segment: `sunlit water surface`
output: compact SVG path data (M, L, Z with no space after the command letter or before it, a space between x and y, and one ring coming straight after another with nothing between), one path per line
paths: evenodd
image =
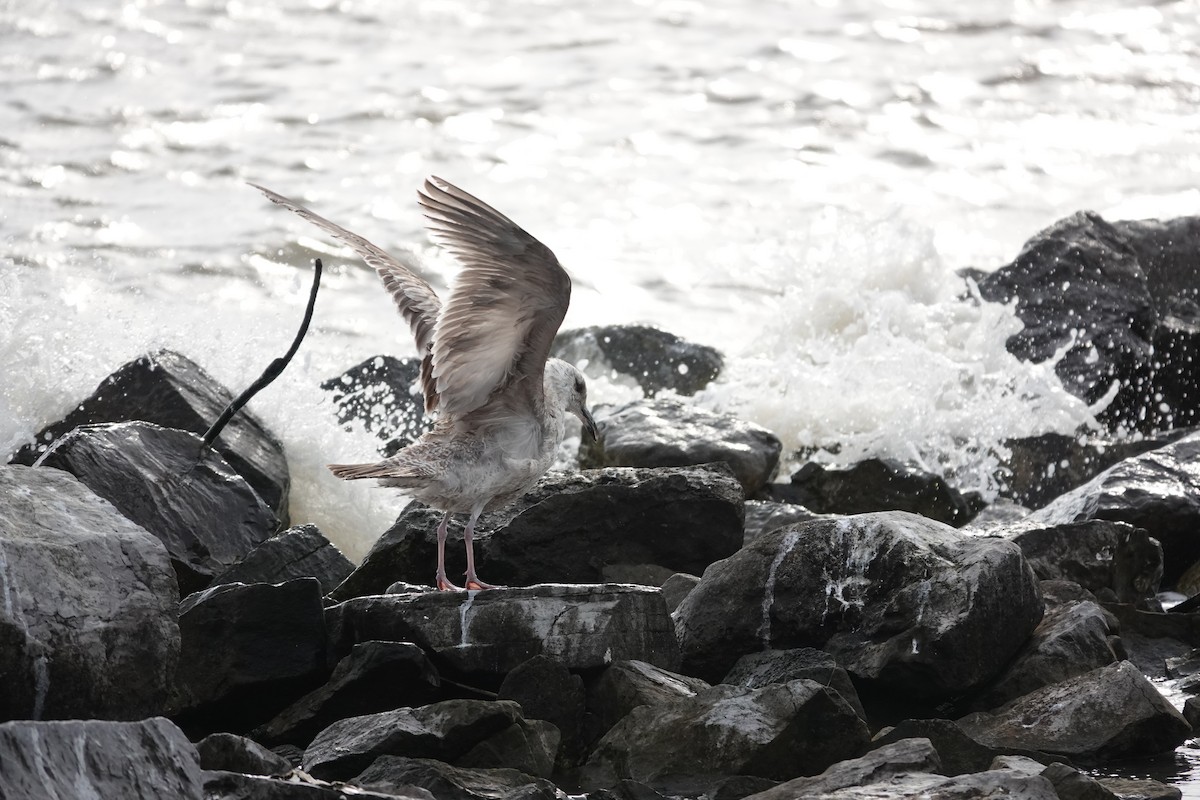
M176 347L237 391L286 348L302 313L312 256L323 256L328 268L312 330L294 364L250 405L284 441L293 475L292 518L316 523L356 558L395 517L402 497L332 479L325 462L371 459L376 443L367 433L340 430L318 383L371 355L413 353L407 331L372 274L346 252L245 185L248 179L292 196L387 248L411 248L428 257L431 281L445 287L455 267L429 248L414 193L426 174L442 175L500 208L553 248L576 280L567 326L645 322L718 348L728 356L724 376L698 399L708 407L734 411L777 432L788 446L835 464L870 454L913 460L991 496L1007 437L1080 429L1095 412L1063 392L1050 365L1024 365L1007 354L1003 341L1020 327L1009 308L962 301L972 290L954 270L1002 265L1037 230L1083 207L1117 218L1200 214L1200 2L1030 2L915 0L792 3L664 2L172 2L92 3L7 0L0 13L0 454L10 452L74 405L116 366L152 348ZM628 399L630 389L600 379L590 389L597 402Z

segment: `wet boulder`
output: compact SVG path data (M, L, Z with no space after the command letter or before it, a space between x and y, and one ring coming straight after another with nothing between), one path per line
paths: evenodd
M745 517L743 541L747 545L761 534L780 529L799 522L806 522L828 516L813 512L799 504L773 501L747 500L745 504ZM768 492L773 492L775 484L768 487Z
M573 670L600 668L620 659L641 659L670 669L678 666L678 648L670 618L658 590L640 586L602 585L548 585L490 590L366 596L344 602L327 610L329 635L335 654L346 653L356 642L372 640L409 641L423 647L440 671L499 680L526 660L541 654Z
M299 578L279 584L223 584L187 597L180 605L179 620L182 642L178 705L182 712L177 719L190 732L208 733L219 730L243 730L267 720L300 695L318 685L325 675L326 639L320 585L314 578Z
M616 468L545 476L534 490L502 510L481 515L476 528L475 553L479 573L489 582L516 585L543 583L597 583L623 579L630 567L656 566L667 575L677 572L701 573L708 564L732 554L742 545L742 488L723 465L703 467L644 469ZM396 581L429 584L436 570L436 529L443 514L415 503L407 506L391 529L380 537L358 568L331 596L337 600L383 592ZM466 570L462 533L463 514L451 522L446 551L447 573L453 577Z
M279 522L248 483L215 451L204 447L198 435L138 421L83 426L59 437L38 461L38 467L59 469L71 473L96 494L113 504L120 512L164 542L176 571L182 595L202 588L271 535Z
M424 413L424 400L419 388L421 359L381 355L367 359L338 376L322 382L321 388L331 394L339 422L348 426L355 421L381 439L380 452L387 458L417 440L431 425Z
M867 718L855 688L847 672L826 652L812 648L794 648L796 649L768 650L748 654L740 657L721 682L753 689L803 678L811 679L838 692L863 719Z
M1094 602L1084 601L1050 606L1031 637L997 683L974 702L974 707L984 709L994 708L1038 689L1110 664L1119 659L1110 642L1116 632L1116 619Z
M9 798L121 798L125 800L199 800L203 797L202 778L196 749L176 726L161 716L135 722L118 722L93 720L44 722L20 721L0 724L0 795Z
M879 747L905 740L922 739L929 740L937 752L941 767L937 772L949 776L954 776L985 771L997 757L1005 755L1019 755L1048 763L1054 759L1042 753L1018 747L991 747L975 740L952 720L936 719L906 719L891 727L882 730L873 738L872 747Z
M753 775L780 781L818 773L834 763L858 755L865 749L869 735L865 724L839 694L811 680L798 680L754 690L722 684L664 705L636 707L599 741L581 772L583 787L593 789L612 786L624 777L653 784L677 776Z
M593 740L609 730L631 711L642 706L654 708L669 705L675 701L695 697L697 693L709 689L710 685L699 679L681 675L639 660L622 660L609 665L587 688L587 707L591 713L589 738Z
M234 398L232 393L187 357L170 350L161 350L125 364L102 382L93 393L63 419L38 432L34 443L19 450L10 463L32 465L58 437L82 425L140 420L199 435L205 433ZM242 476L275 515L286 525L290 478L282 445L249 410L243 408L231 420L214 443L214 447L238 474Z
M383 792L411 792L413 788L426 791L439 800L556 800L562 795L550 781L509 768L469 768L452 766L433 759L381 756L369 767L351 780L353 785Z
M1006 303L1016 301L1016 313L1025 325L1006 343L1010 352L1028 361L1043 362L1065 351L1054 366L1066 389L1090 403L1098 402L1115 384L1116 395L1099 416L1112 427L1150 432L1196 424L1197 388L1193 364L1198 344L1197 269L1193 252L1200 243L1200 217L1163 221L1109 223L1096 214L1084 211L1057 222L1028 241L1014 262L982 278L977 284L984 300Z
M165 711L179 658L180 636L176 611L178 592L175 576L163 544L69 474L58 470L0 465L0 657L0 719L88 718L139 719Z
M670 333L646 326L628 325L613 325L570 330L559 333L554 342L551 354L578 366L590 376L607 376L636 383L648 397L667 390L683 395L693 395L717 378L723 366L723 356L714 348L688 342Z
M354 569L353 563L311 523L283 531L259 544L239 561L214 579L213 584L234 583L279 583L296 578L313 577L320 583L322 593L326 594L336 588Z
M260 775L287 774L292 768L290 762L254 741L245 737L230 733L215 733L205 737L195 744L203 770L218 770Z
M652 398L638 401L617 407L600 407L594 410L601 435L599 441L585 437L580 446L580 466L584 469L619 466L648 468L696 465L721 462L728 465L748 496L754 496L762 491L777 469L782 448L782 442L770 431L727 414L714 412L684 403L674 398Z
M305 751L303 765L305 771L318 778L329 780L347 780L365 769L380 756L391 755L415 758L431 758L453 764L466 756L485 741L502 734L514 725L528 728L518 705L512 701L448 700L416 708L404 708L340 720L321 732Z
M1152 601L1158 591L1163 571L1162 546L1144 530L1125 523L1098 519L1048 526L1031 520L996 530L1018 545L1040 580L1067 580L1078 584L1089 591L1116 602L1133 603Z
M1192 728L1133 664L1124 661L1100 668L1035 691L992 713L980 712L957 721L964 731L982 743L992 746L1022 747L1065 756L1078 762L1097 763L1114 759L1156 755L1172 750L1190 737Z
M681 648L683 672L718 681L741 655L774 648L816 646L830 653L855 681L868 712L875 702L913 703L926 706L982 688L1023 645L1043 615L1036 578L1014 544L999 539L971 537L939 523L898 511L797 524L762 536L730 558L712 566L674 614Z
M557 765L565 769L572 765L583 752L583 724L586 706L586 693L582 678L551 658L539 654L524 662L506 675L497 692L497 699L514 701L519 704L526 719L546 721L556 728L560 737Z
M1194 433L1165 446L1122 461L1107 469L1085 484L1059 497L1026 519L1029 524L1051 526L1096 519L1124 522L1141 529L1163 546L1163 584L1170 588L1189 566L1200 559L1200 433Z
M324 782L297 771L281 777L245 774L238 772L219 770L208 770L203 773L204 800L347 800L351 797L355 800L435 800L434 796L426 790L415 787L398 787L385 793L350 787L339 782Z
M441 680L436 669L418 646L407 642L366 641L355 645L338 663L326 683L297 700L254 731L255 738L271 745L287 743L305 746L322 730L339 719L383 711L402 706L420 706L437 699Z
M983 506L977 497L964 495L948 485L943 478L891 459L870 458L844 468L829 468L814 462L807 463L791 476L790 484L776 484L771 487L773 498L800 505L817 514L854 514L892 510L907 511L957 527L965 525Z

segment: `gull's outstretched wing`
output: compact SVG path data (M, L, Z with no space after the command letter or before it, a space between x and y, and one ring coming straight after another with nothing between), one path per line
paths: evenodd
M552 341L567 311L572 283L551 250L492 207L437 177L430 177L419 194L431 235L454 255L463 267L435 328L433 351L433 373L442 414L465 414L482 407L497 390L519 394L508 401L541 410L543 370Z
M436 323L442 307L441 301L431 286L416 274L414 267L406 264L362 237L320 216L297 202L254 183L249 183L273 202L290 210L352 248L370 266L376 270L409 326L423 360L421 367L421 381L426 411L431 412L437 408L439 400L436 383L432 373L432 357Z

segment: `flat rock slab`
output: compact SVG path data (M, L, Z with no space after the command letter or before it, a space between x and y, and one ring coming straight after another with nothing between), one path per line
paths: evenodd
M82 721L39 722L23 721L0 723L0 797L15 800L38 798L118 798L122 800L200 800L203 795L198 753L179 728L164 718L153 718L138 722Z
M92 394L62 420L37 433L36 442L18 451L11 462L32 465L54 440L81 425L139 420L200 435L210 427L233 399L233 394L189 358L171 350L161 350L126 363L102 382ZM290 478L282 445L248 409L242 409L231 419L213 446L253 488L276 515L286 524Z
M1019 747L1064 755L1079 762L1096 763L1113 759L1155 755L1173 750L1191 735L1191 727L1131 662L1124 661L1104 667L1033 692L996 712L972 714L958 721L960 728L980 742L991 747Z
M406 758L394 756L381 756L366 770L352 779L353 785L386 792L412 791L413 787L430 792L438 800L555 800L563 795L551 782L512 769L498 768L487 769L456 767L432 759Z
M187 594L207 586L215 576L234 564L275 531L279 521L245 480L215 451L204 447L199 436L180 430L164 428L145 421L88 425L61 436L39 460L38 467L54 467L70 473L164 543L177 571L181 593Z
M452 763L465 755L482 742L523 721L519 704L511 701L450 700L415 708L404 708L340 720L322 731L305 751L303 765L305 771L320 779L348 779L369 766L380 755L394 755L419 758L432 758Z
M728 465L749 497L762 491L777 469L782 448L780 439L765 428L739 419L732 415L713 412L670 398L643 399L617 408L597 408L594 412L601 435L599 441L585 440L580 445L580 466L585 469L616 466L647 467L683 466L722 462Z
M479 574L489 582L509 585L621 582L614 571L627 566L657 565L667 572L701 573L710 563L736 552L743 540L743 495L741 486L723 464L698 467L644 469L614 468L545 476L533 490L504 509L480 516L476 531L475 550ZM415 503L405 508L393 527L382 535L357 569L331 596L337 600L383 592L396 581L429 584L436 570L436 529L443 514ZM460 576L466 568L461 531L461 515L451 524L446 549L447 574Z
M0 465L0 677L0 718L102 718L134 719L164 712L181 649L177 615L178 592L174 573L163 544L69 474L58 470Z
M659 591L648 587L614 584L588 585L545 585L491 590L369 596L353 599L326 610L331 644L337 654L345 653L356 643L369 640L408 641L425 648L440 670L463 674L479 673L502 676L533 656L544 655L574 670L602 667L621 659L640 659L668 669L677 668L679 655L673 627Z

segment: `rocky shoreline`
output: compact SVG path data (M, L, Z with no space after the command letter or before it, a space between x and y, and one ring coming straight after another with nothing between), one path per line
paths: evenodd
M604 439L580 449L581 471L549 475L521 502L480 519L477 548L481 572L512 587L482 592L432 592L435 513L411 504L356 568L312 524L289 527L287 462L281 445L252 415L240 414L212 450L198 438L232 395L182 354L159 351L120 367L83 403L0 470L0 798L82 797L169 798L597 798L1038 798L1181 797L1170 785L1091 777L1090 768L1169 753L1191 741L1200 706L1200 435L1196 423L1200 218L1115 224L1083 212L1040 232L1007 268L969 276L963 302L1013 302L1026 327L1008 347L1031 361L1063 354L1055 366L1068 389L1092 402L1111 393L1104 434L1011 441L1005 497L990 504L910 465L872 459L839 471L807 463L790 476L778 476L783 446L769 430L686 402L721 370L721 354L648 328L565 331L556 354L640 385L644 400L598 411ZM391 453L425 424L409 392L411 363L380 356L326 382L341 420L361 419ZM1180 712L1160 688L1188 696ZM1164 611L1161 591L1183 601Z

